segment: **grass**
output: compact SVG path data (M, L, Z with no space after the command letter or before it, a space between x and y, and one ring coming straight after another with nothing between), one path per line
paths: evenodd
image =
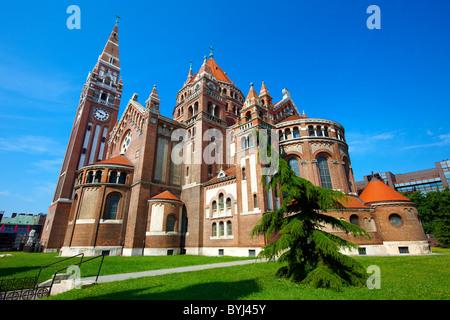
M109 256L105 257L101 270L100 275L105 275L145 271L179 267L232 261L250 259L248 258L230 257L226 256L218 257L197 256L185 255L179 256L145 256L131 257ZM11 257L6 257L0 258L0 279L4 279L28 277L36 277L41 267L63 259L63 257L59 257L54 253L35 253L13 252ZM57 264L44 269L39 279L39 283L49 279L58 270L79 262L81 257L77 257ZM95 276L97 274L101 259L96 259L81 265L81 277ZM85 257L84 260L90 259Z
M370 257L356 257L364 266L377 265L381 272L381 289L375 289L348 287L341 292L336 292L329 289L316 289L309 286L297 284L276 277L275 273L280 265L276 262L260 263L241 266L214 269L177 274L142 278L101 284L71 291L48 298L54 300L361 300L450 300L450 282L449 271L450 255Z
M365 267L372 265L379 266L381 273L381 289L375 289L347 287L341 293L326 289L317 289L304 285L297 284L276 277L275 273L280 265L276 262L262 263L168 275L143 278L100 284L68 292L48 298L52 300L360 300L450 300L450 254L445 254L420 256L356 257ZM246 258L191 256L162 256L158 257L105 257L101 275L152 270L213 263L245 259ZM0 278L36 276L40 266L60 260L55 254L34 254L18 252L11 257L0 258ZM81 269L82 277L95 275L98 268L98 263L95 259L92 263L88 263ZM59 267L46 271L40 281L48 279ZM450 249L433 248L433 253L450 253ZM78 262L74 259L68 261L63 267Z

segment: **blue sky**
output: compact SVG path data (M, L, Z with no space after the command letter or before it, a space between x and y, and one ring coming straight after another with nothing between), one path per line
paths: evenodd
M162 114L170 117L175 103L175 97L187 76L191 59L196 73L212 44L216 61L246 95L253 81L257 91L264 80L275 102L282 98L281 89L288 88L298 108L305 111L307 116L334 120L344 125L354 173L357 181L372 171L402 173L434 167L434 162L450 158L450 42L449 1L364 0L342 1L179 1L74 1L2 1L0 6L0 153L2 168L0 179L0 210L5 210L8 217L13 212L46 213L51 201L83 84L96 62L114 25L116 13L122 17L119 25L121 74L124 84L121 112L134 92L138 93L140 101L146 100L154 84L158 87ZM70 30L66 27L67 7L74 4L81 8L81 30ZM377 4L381 10L381 30L371 30L366 27L367 7Z

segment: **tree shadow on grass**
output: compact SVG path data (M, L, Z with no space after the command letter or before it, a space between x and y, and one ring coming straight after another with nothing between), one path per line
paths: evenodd
M25 267L16 267L0 268L0 279L20 278L27 277L36 277L39 271L39 267L37 268L33 266ZM32 270L36 271L32 273L31 270Z
M79 300L236 300L257 292L261 291L256 281L254 280L241 280L243 281L227 282L219 282L221 281L198 284L175 290L163 291L165 287L160 285L141 289L129 290L101 295L97 295L94 297L84 297Z

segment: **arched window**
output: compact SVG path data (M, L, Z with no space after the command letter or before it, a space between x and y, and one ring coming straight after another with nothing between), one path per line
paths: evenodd
M83 180L83 173L80 173L79 177L78 175L78 184L81 184Z
M117 173L116 171L112 171L110 174L109 181L109 183L117 183Z
M227 236L231 236L232 234L232 223L231 221L227 221Z
M244 149L247 149L248 147L248 142L246 138L247 137L242 137L241 141L242 145L243 150Z
M226 200L226 207L227 209L231 209L231 200L232 199L228 198Z
M255 193L253 196L253 200L254 208L258 208L258 203L257 196Z
M242 168L242 180L246 180L247 178L246 177L246 173L245 168Z
M212 202L212 207L213 211L217 211L217 202L215 201Z
M222 220L219 224L219 236L224 236L224 223Z
M296 126L294 129L293 127L293 138L299 138L300 136L299 130Z
M248 138L248 146L249 148L253 147L254 143L253 136L251 133Z
M287 128L285 132L286 139L291 139L291 132L290 128Z
M198 113L198 109L199 103L197 102L194 103L193 111L193 115L196 115Z
M224 209L224 196L221 192L219 195L219 209L222 210Z
M213 237L217 237L217 224L214 222L212 225L212 235Z
M297 159L290 159L288 162L288 166L294 171L297 177L300 177L300 174L299 163Z
M317 126L317 135L319 136L323 136L322 126L321 128L321 126Z
M176 219L174 215L173 214L169 214L166 219L166 232L174 232L175 230Z
M120 195L114 194L109 196L107 202L107 206L106 219L113 220L115 220L117 217L118 210L119 204L121 198Z
M317 160L318 164L319 174L320 174L321 184L322 188L333 189L332 185L329 168L328 164L327 159L323 157L319 157Z
M353 188L350 173L350 168L349 164L348 159L344 159L344 169L346 178L348 183L349 191L350 192L351 192Z
M102 172L101 171L97 171L95 175L94 182L95 183L100 183L101 181Z
M124 172L121 172L120 174L118 183L121 184L125 184L126 180L126 175L128 175Z
M94 172L90 171L87 176L87 183L92 183L93 181L93 173Z
M351 215L350 218L350 223L354 224L355 225L359 226L359 218L358 216L354 214L355 215Z
M309 136L315 136L315 132L313 126L309 126L308 128L309 132Z

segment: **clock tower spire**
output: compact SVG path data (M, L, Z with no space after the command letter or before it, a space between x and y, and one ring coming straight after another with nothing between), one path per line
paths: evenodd
M104 160L107 149L107 139L117 120L123 85L120 75L119 42L118 26L117 21L93 69L89 74L82 90L66 152L56 187L54 197L48 211L46 224L41 239L41 243L47 252L61 248L66 229L71 206L73 201L74 187L76 186L77 170L93 163Z

